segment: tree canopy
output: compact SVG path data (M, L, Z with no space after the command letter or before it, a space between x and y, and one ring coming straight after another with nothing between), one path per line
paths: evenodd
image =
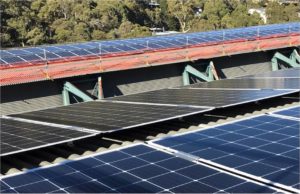
M262 20L258 14L249 14L247 9L261 6L250 1L226 0L157 0L159 6L149 4L150 0L36 0L32 1L0 0L1 10L1 47L26 46L45 44L109 39L151 36L150 28L163 28L166 30L172 30L184 32L191 32L250 26L263 24ZM268 19L268 23L279 23L300 20L297 14L299 7L292 5L284 5L274 2L269 2L266 7L266 14Z

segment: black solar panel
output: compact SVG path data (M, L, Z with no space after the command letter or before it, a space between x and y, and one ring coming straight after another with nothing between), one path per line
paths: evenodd
M162 193L166 192L179 193L213 193L217 192L240 193L273 193L277 191L267 187L208 167L204 165L199 164L173 156L164 152L159 151L144 145L137 145L135 146L92 156L78 160L72 161L46 168L41 168L18 175L4 178L1 179L1 193L15 192L22 193L28 192L33 193L111 193Z
M300 122L293 120L274 117L264 115L228 124L212 127L208 129L177 136L155 141L154 143L171 148L175 150L190 154L200 158L209 160L216 164L220 164L243 173L249 174L263 179L267 182L279 183L283 188L287 188L291 191L299 191L300 187L299 174L299 132Z
M255 78L253 79L260 78L273 78L277 77L282 78L300 78L300 68L288 68L290 69L285 69L281 70L268 72L259 74L246 76L240 78Z
M99 132L108 132L140 126L148 124L172 119L208 111L211 109L207 108L197 108L174 106L163 106L139 104L119 103L95 101L72 105L43 110L14 115L11 116L17 117L49 122L60 124L75 126L98 130Z
M1 121L1 156L7 155L15 153L39 148L49 146L55 144L71 141L89 136L93 135L92 134L75 130L68 129L49 126L24 122L1 118L0 123Z
M228 79L216 81L199 83L188 86L191 88L200 88L198 89L207 88L223 88L254 89L300 89L300 77L296 78L274 78L264 79L266 78L249 79L243 78L245 79Z
M197 89L163 89L165 90L152 91L143 93L117 97L109 98L109 100L118 101L137 102L156 103L167 104L186 105L203 106L220 107L231 106L260 100L283 95L293 92L294 91L286 90L242 90L204 89L199 90ZM223 80L222 82L227 80Z

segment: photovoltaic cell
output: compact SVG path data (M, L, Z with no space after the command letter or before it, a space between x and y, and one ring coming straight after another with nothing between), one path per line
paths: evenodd
M273 78L265 79L267 78L246 79L247 78L241 79L228 79L209 82L206 82L194 84L188 87L193 88L201 89L204 88L225 88L246 89L300 89L300 77L296 78Z
M231 106L270 98L287 94L296 91L284 90L238 90L208 89L200 89L202 90L194 89L188 89L183 88L179 89L167 89L135 94L110 98L106 98L109 100L116 101L136 102L147 103L174 104L184 106L182 105L191 106L199 106L222 107ZM223 80L219 82L227 81Z
M175 150L190 154L197 157L211 161L241 172L265 179L268 182L278 183L299 191L299 135L299 121L263 115L256 117L232 123L209 128L205 130L194 132L155 141L154 143L171 148Z
M0 120L1 124L1 156L7 155L15 153L29 150L65 142L72 141L76 139L87 137L92 135L92 134L84 132L73 130L61 128L30 123L1 118Z
M46 168L42 168L18 175L4 178L1 181L1 192L14 192L23 193L27 192L40 193L52 193L57 192L62 193L66 192L71 193L155 193L167 192L180 193L207 193L222 192L239 193L243 192L252 193L274 193L276 191L265 186L248 181L194 162L188 161L154 149L144 145L137 145L131 147L96 155L78 160L72 161Z
M110 132L140 126L172 119L208 111L212 108L198 108L174 106L166 106L150 105L138 104L120 103L96 101L81 103L72 105L37 111L20 114L12 115L13 117L17 117L53 123L74 126L97 130L99 133L104 132Z

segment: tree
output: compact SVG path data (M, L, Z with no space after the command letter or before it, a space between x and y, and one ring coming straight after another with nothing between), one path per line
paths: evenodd
M246 5L244 4L239 4L232 12L227 14L223 17L221 21L224 28L228 28L245 27L250 26L257 25L262 23L260 16L258 14L254 14L252 15L248 14L248 9Z
M149 20L149 24L148 25L152 27L152 26L155 27L159 27L163 26L163 16L162 12L160 8L155 8L153 9L146 9L145 11L148 16Z
M25 42L28 43L30 45L38 45L44 43L46 39L45 33L40 29L42 28L36 27L34 28L26 34L27 41Z
M207 31L212 30L214 29L214 25L209 22L208 20L204 19L197 18L193 20L192 23L191 28L191 32Z
M181 31L184 32L184 33L189 31L191 27L191 22L195 16L194 9L192 9L196 6L195 1L191 0L167 0L167 3L169 14L173 15L178 21L179 22Z
M284 12L284 16L283 16L285 21L289 22L293 22L300 21L300 19L298 15L298 14L300 10L299 6L298 8L297 5L290 4L286 6L285 5Z
M26 45L27 39L26 37L28 32L29 32L34 25L34 22L31 15L30 14L30 2L25 1L25 2L10 0L7 1L8 6L6 12L10 14L9 20L8 18L6 22L7 23L7 27L11 29L12 37L14 36L18 38L16 38L16 42L20 42L23 47Z
M136 37L151 36L151 31L150 33L149 28L143 26L137 25L139 24L134 24L129 21L124 21L120 26L118 30L117 29L118 38L127 38Z
M284 7L282 6L277 2L269 2L266 9L267 21L270 24L276 23L280 23L284 22Z
M51 27L54 31L54 35L55 34L53 37L54 41L58 43L71 42L72 38L72 34L74 27L75 24L74 21L68 20L62 18L54 21Z
M0 28L1 30L0 37L1 43L1 47L6 47L14 45L14 40L12 36L10 35L12 34L11 29L7 24L7 20L11 17L9 13L7 12L9 5L7 1L2 1L0 5L0 10L1 18L0 16L1 22Z
M223 27L222 24L222 18L226 15L230 13L229 10L229 9L223 0L209 0L211 1L207 1L204 5L204 10L202 14L202 17L209 21L214 27L214 29L219 29Z

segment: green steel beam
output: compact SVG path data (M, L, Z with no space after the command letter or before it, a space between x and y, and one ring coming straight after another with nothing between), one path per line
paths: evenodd
M63 89L62 93L63 99L63 104L66 105L70 105L70 101L69 92L67 90Z
M80 90L75 86L69 82L65 82L63 89L62 95L63 93L63 99L64 105L69 105L70 103L69 92L79 97L80 98L84 101L92 101L93 99Z
M296 63L298 63L300 66L300 56L295 48L290 56L290 59Z
M276 57L274 56L271 60L272 67L272 71L276 71L280 69L279 68L278 62Z
M185 85L189 85L190 83L189 74L191 74L195 76L196 76L196 77L208 82L214 80L213 75L211 71L210 67L207 68L206 73L203 73L199 71L190 65L187 65L184 70L183 75L183 84ZM206 74L208 71L208 77Z
M213 81L214 79L213 68L214 70L214 65L212 61L211 60L206 70L206 73L208 76L209 81Z
M190 80L188 72L185 70L183 72L183 85L185 86L186 85L190 85Z
M271 61L272 63L272 70L275 71L279 69L278 59L279 60L284 62L291 67L300 67L300 57L296 50L294 50L290 56L290 58L287 57L278 52L277 51Z

